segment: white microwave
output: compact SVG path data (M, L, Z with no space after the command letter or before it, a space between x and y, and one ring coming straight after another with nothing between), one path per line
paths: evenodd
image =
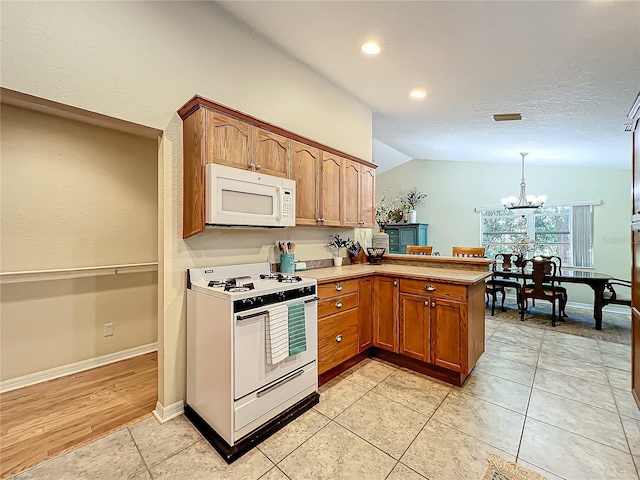
M210 163L206 165L205 179L206 177L205 221L206 225L225 226L289 227L295 226L296 198L296 182L292 180L226 166Z

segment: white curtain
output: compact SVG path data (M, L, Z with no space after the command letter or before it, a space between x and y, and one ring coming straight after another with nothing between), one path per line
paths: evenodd
M583 206L572 206L572 243L573 265L577 267L593 267L593 257L592 252L593 246L592 205L585 205Z

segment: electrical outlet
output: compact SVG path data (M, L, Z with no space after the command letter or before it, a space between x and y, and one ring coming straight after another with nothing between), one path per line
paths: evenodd
M114 323L108 323L104 324L104 335L105 337L114 335Z

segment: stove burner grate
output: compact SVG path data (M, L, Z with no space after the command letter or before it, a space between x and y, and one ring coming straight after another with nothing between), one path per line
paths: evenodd
M270 274L260 274L260 279L265 280L273 280L277 279L283 275L278 273L276 274L272 273Z
M244 292L254 290L255 288L254 284L252 283L237 285L235 281L231 282L227 282L225 286L224 291L231 292Z

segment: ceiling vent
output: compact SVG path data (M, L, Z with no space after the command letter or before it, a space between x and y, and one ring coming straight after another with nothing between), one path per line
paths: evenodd
M631 132L633 131L633 127L632 124L624 124L624 128L623 131L627 132Z
M513 113L509 114L497 114L493 115L493 119L496 121L510 121L521 120L524 118L522 114L518 113Z

